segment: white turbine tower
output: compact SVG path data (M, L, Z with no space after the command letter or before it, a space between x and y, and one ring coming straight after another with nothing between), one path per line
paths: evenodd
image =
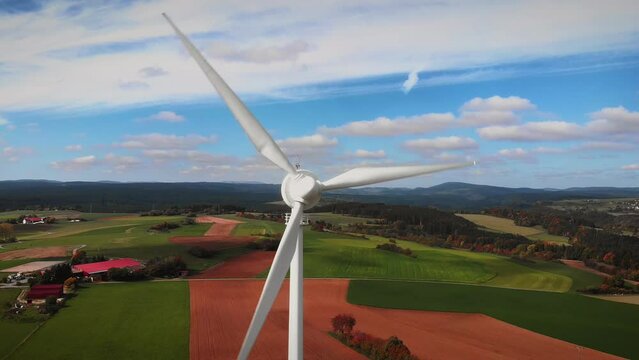
M303 211L316 205L324 191L367 185L393 180L469 166L475 162L451 164L383 167L363 167L353 169L326 181L320 181L311 171L295 169L280 148L260 123L184 34L179 30L167 15L163 14L190 54L195 60L260 153L287 173L282 183L281 192L283 199L292 209L289 221L286 227L275 256L250 325L243 342L238 358L243 360L247 359L290 267L289 329L288 344L288 359L303 359L303 232L300 225Z

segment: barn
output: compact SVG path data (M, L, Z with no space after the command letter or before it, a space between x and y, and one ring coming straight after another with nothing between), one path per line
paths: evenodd
M82 273L83 276L98 276L106 274L109 269L114 268L125 268L129 269L134 270L141 268L141 264L139 261L129 258L124 258L120 259L115 259L106 261L91 263L74 265L73 270L78 273Z
M45 299L50 296L54 296L58 298L63 296L63 284L49 284L47 285L36 285L32 286L26 296L27 300L30 301L34 300Z

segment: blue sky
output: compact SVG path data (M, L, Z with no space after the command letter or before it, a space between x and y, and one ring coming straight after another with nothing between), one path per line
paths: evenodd
M74 1L4 1L0 1L0 164L2 180L19 179L148 181L257 181L278 183L283 175L258 155L193 61L186 54L159 13L167 11L244 100L291 158L325 178L357 166L480 161L478 167L384 184L388 186L432 186L449 180L514 187L637 186L639 182L639 26L634 18L639 6L635 1L568 1L560 3L534 0L514 3L497 1L377 1L296 5L286 1L234 3L197 1L92 2L90 6Z

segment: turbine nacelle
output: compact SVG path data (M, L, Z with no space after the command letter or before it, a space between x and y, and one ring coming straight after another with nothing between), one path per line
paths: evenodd
M314 174L307 170L300 169L295 173L289 173L282 182L281 189L281 194L284 202L292 208L295 202L303 203L305 209L310 209L318 203L321 197L321 192L322 186L320 182Z

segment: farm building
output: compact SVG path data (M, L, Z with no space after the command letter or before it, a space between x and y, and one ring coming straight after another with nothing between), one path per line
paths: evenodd
M49 285L34 285L29 291L26 296L28 301L34 300L45 299L50 296L54 296L58 298L63 296L63 284L51 284Z
M22 223L25 224L44 224L45 222L45 218L39 217L28 217L24 218Z
M138 269L142 266L140 262L130 258L123 258L121 259L117 259L99 262L75 265L73 268L74 272L82 273L83 276L93 276L106 274L107 271L112 268L125 268L133 270Z

